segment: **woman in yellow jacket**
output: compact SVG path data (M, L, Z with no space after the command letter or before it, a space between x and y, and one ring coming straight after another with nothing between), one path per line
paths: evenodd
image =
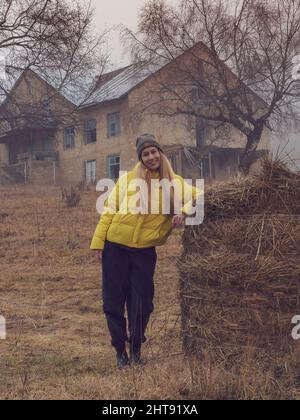
M111 337L111 342L117 353L117 365L121 368L131 363L141 363L141 344L146 341L145 332L150 316L153 311L154 285L153 280L157 257L155 247L165 243L173 228L182 226L186 217L184 213L174 216L174 190L169 197L171 211L167 214L163 214L162 207L162 192L158 197L158 202L159 211L154 214L143 214L129 211L129 202L135 192L127 186L140 179L146 181L148 188L148 205L151 199L151 183L152 179L172 181L177 179L185 189L192 188L185 183L181 177L175 174L160 145L153 135L145 134L138 138L136 144L139 161L134 170L121 177L106 202L106 210L102 215L94 235L90 248L97 251L99 259L102 263L102 285L103 307ZM127 307L129 336L128 338L125 314L125 304ZM130 344L130 358L125 347L128 340ZM193 188L193 198L197 195L198 190Z

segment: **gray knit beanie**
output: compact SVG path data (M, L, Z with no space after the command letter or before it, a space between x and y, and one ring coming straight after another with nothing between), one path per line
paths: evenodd
M158 143L154 135L150 134L144 134L140 136L139 136L136 141L136 145L137 153L139 160L141 160L141 155L143 150L148 147L155 147L161 151L163 154L164 152L162 146Z

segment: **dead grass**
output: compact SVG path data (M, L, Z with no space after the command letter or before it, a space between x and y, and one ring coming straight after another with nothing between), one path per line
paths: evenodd
M148 328L148 341L144 348L144 356L147 362L143 368L130 368L121 373L117 371L101 303L101 272L94 255L89 249L89 244L98 219L95 207L97 195L93 192L84 192L79 207L72 209L66 207L61 199L60 190L26 186L22 187L14 186L0 189L1 206L0 215L0 313L7 318L7 341L0 341L0 399L119 399L182 398L180 391L185 388L190 376L188 366L182 361L180 337L180 311L177 297L178 291L178 278L175 261L180 253L179 232L174 233L165 247L159 249L159 259L156 274L156 308Z
M0 312L7 320L7 341L0 341L0 399L116 399L120 400L141 399L211 399L298 398L299 394L295 383L283 391L277 383L276 377L267 377L262 371L258 377L251 374L251 355L245 356L245 366L239 375L222 365L212 365L208 354L203 363L183 358L180 333L181 323L179 299L179 278L175 263L182 251L180 244L180 232L174 232L166 246L158 249L158 262L155 279L156 285L155 311L151 319L147 333L148 341L144 347L145 366L119 372L115 367L115 359L101 306L101 273L93 253L89 251L89 244L98 219L95 208L97 192L84 191L78 208L68 208L62 203L60 189L51 189L13 186L0 188L1 207L0 212ZM287 374L278 370L278 376Z

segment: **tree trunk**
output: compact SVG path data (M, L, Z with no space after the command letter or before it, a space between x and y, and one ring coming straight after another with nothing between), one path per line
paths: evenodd
M242 156L239 167L240 170L245 176L249 174L250 169L251 165L255 162L256 158L255 157L255 153L261 137L263 131L264 125L260 125L255 127L253 131L251 131L247 137L247 142L245 150L242 155Z

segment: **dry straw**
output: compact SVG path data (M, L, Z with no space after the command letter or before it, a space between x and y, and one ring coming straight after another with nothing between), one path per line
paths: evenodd
M223 183L207 191L205 199L205 222L199 226L187 227L183 237L183 252L178 265L180 271L181 285L182 328L184 347L187 354L202 358L209 354L210 360L236 366L251 349L252 356L263 360L265 364L274 363L275 359L284 357L294 351L296 345L291 336L292 327L291 322L293 316L300 313L300 175L293 173L278 160L263 159L261 173L251 178Z

